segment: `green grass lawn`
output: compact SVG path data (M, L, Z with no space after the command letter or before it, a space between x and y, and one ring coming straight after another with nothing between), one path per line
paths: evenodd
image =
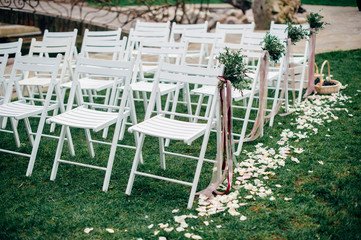
M348 108L348 113L344 110L332 112L340 118L319 126L315 124L319 132L297 142L290 140L289 145L306 150L297 156L299 163L286 159L285 166L273 170L275 174L262 181L273 190L274 202L268 198L254 197L248 200L244 198L248 192L240 190L241 201L249 204L238 209L247 219L241 222L239 216L232 216L226 211L210 216L187 219L188 229L183 232L161 230L158 235L154 237L154 231L159 229L158 223L167 223L171 226L178 227L173 218L178 215L189 214L197 215L197 200L192 210L186 210L189 188L175 184L136 176L132 196L125 196L125 190L134 154L133 150L118 149L110 183L110 190L106 193L101 191L104 174L100 171L73 166L60 165L56 181L52 183L49 179L57 141L43 138L32 177L25 177L27 159L8 154L0 153L0 215L0 239L158 239L160 235L172 239L185 239L184 233L189 232L200 235L204 239L361 239L361 156L360 152L361 142L361 67L361 50L342 51L320 54L315 57L320 66L324 59L329 60L334 78L349 86L341 92L351 98L347 101L338 103L335 107ZM257 144L262 143L270 148L279 149L277 142L283 129L289 129L296 132L296 125L290 125L298 115L292 114L285 117L276 116L276 123L273 128L266 127L264 136L254 142L244 144L244 149L253 153ZM97 155L94 160L89 159L83 131L73 131L78 161L90 163L106 164L108 147L96 145L95 151ZM168 158L166 175L191 180L195 163L172 158ZM142 169L159 173L158 146L152 138L146 138L143 155L146 161ZM171 148L183 152L192 153L198 150L201 142L197 140L190 146L180 143L172 143ZM206 186L210 179L211 165L204 163L199 189ZM1 133L0 147L9 148L13 143L12 136ZM214 134L208 148L210 157L216 156ZM89 235L83 232L87 226L95 229ZM31 151L25 140L22 151ZM248 158L243 153L238 159L240 163ZM108 233L105 228L114 228L115 234ZM179 209L178 213L172 213L172 209ZM23 123L19 123L19 128L24 129ZM285 202L284 197L293 198ZM209 226L205 225L204 221L209 221ZM24 131L20 131L24 140ZM132 142L131 136L126 142ZM275 187L276 183L283 187ZM152 228L147 227L154 224Z
M357 6L357 0L301 0L301 4L319 5L336 6Z

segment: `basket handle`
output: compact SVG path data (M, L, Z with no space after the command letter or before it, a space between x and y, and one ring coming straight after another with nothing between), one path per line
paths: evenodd
M315 74L319 74L319 69L315 61L314 65L316 69L316 70ZM322 72L321 71L321 73L322 73Z
M323 69L326 63L327 63L328 67L328 80L331 80L330 69L330 65L328 61L326 60L325 60L322 65L321 68L320 73L322 74L323 73Z

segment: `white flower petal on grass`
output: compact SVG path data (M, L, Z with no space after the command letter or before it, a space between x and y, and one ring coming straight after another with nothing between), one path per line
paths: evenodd
M93 229L93 228L85 228L84 231L87 235L89 233L94 230Z
M159 240L167 240L167 238L163 236L161 236L160 235Z
M273 197L272 195L270 198L271 201L274 201L275 199L274 195Z
M148 229L149 229L153 228L154 224L150 224L148 227Z
M322 161L318 161L319 164L323 165L325 163Z
M197 240L202 239L202 237L198 235L192 235L192 239L199 239Z
M291 157L291 160L297 163L299 163L301 162L297 159L299 158Z
M252 195L248 195L243 198L248 199L250 199L254 197Z
M314 172L310 170L307 172L312 173Z
M154 236L158 235L160 231L159 230L155 230L154 232Z
M207 221L202 222L207 226L209 225L209 222Z
M187 238L191 238L192 235L194 235L190 233L186 233L183 235Z
M300 154L305 151L301 148L295 148L294 151L295 153Z
M216 228L221 228L223 226L221 225L217 225Z
M171 228L164 228L164 231L169 232L173 231L174 227L169 227Z
M240 218L241 221L244 221L248 218L246 216L242 215Z
M176 231L180 232L186 230L182 227L178 227L177 226Z
M283 187L279 184L274 185L278 188L279 188Z
M285 197L284 199L285 201L289 201L293 199L291 198Z
M188 227L188 224L186 222L182 222L180 225L181 227L186 228Z
M170 225L168 223L164 224L162 223L160 223L158 224L161 229L166 228Z
M114 232L114 230L110 228L106 228L106 231L113 234Z
M172 210L172 212L173 214L179 212L179 209L176 209Z
M237 216L241 214L234 209L235 208L230 208L228 211L231 216Z

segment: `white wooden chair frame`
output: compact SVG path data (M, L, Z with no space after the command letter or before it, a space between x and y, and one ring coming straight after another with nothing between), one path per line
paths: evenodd
M72 30L74 31L66 32L49 32L47 28L44 32L43 37L43 41L60 41L64 40L71 39L71 43L72 49L70 54L70 58L73 58L74 61L70 61L73 63L75 60L78 54L78 52L76 46L76 42L78 30L76 29Z
M117 143L120 137L122 124L124 125L129 116L133 124L137 123L134 104L133 106L132 92L130 88L130 82L134 65L134 61L124 62L126 61L115 61L83 58L79 57L77 61L77 65L75 70L75 74L67 106L67 111L61 114L48 119L47 123L54 123L62 125L60 136L55 156L50 180L54 181L56 177L58 169L60 163L64 163L106 171L102 190L107 192L109 185L110 177L117 147L135 149L135 146L122 145ZM113 78L124 78L124 83L123 94L120 106L88 103L84 102L78 80L80 73L89 74L107 75ZM95 157L93 143L111 145L107 167L103 167L66 160L61 159L62 150L65 137L65 129L70 127L84 129L86 136L91 157ZM91 131L97 132L107 128L115 123L114 135L111 142L99 141L91 138ZM102 111L87 108L87 106L92 106L101 109L105 109L108 111ZM75 97L80 106L72 109ZM135 141L138 142L138 135L134 133ZM109 109L118 110L118 112L109 111ZM113 92L117 91L114 87Z
M20 53L22 45L23 39L19 38L17 42L9 43L1 43L0 46L0 57L2 57L2 64L0 70L0 105L3 100L6 94L7 84L9 81L10 76L9 74L5 74L5 71L7 63L9 56L18 53Z
M164 42L168 42L169 36L169 27L168 29L164 29L157 31L150 31L152 32L146 31L138 31L134 29L130 29L126 50L125 59L130 59L133 57L135 58L137 55L137 51L142 41Z
M132 90L136 92L141 92L143 97L142 100L144 104L144 108L146 111L148 102L147 93L151 93L152 89L153 82L153 78L145 77L145 73L155 73L157 70L159 64L162 59L166 62L171 63L173 60L173 63L179 65L184 63L186 50L188 46L186 42L159 42L141 41L136 60L135 66L136 68L134 72L132 81L131 86ZM168 95L165 105L164 109L167 110L169 106L172 96L176 90L177 86L176 84L163 83L159 83L159 89L161 96ZM139 98L134 100L140 100Z
M140 132L140 140L138 144L131 171L126 192L130 196L136 174L139 175L159 179L185 185L192 186L187 207L191 208L193 203L199 179L202 166L204 161L215 162L205 158L206 149L212 126L213 128L215 124L215 120L219 120L219 112L217 111L218 101L218 97L214 98L211 106L209 117L206 118L198 117L206 121L206 123L195 123L178 120L166 117L166 115L172 116L176 115L191 119L194 117L192 114L176 113L176 104L173 104L171 112L162 111L160 108L161 103L158 84L161 80L172 81L178 84L199 84L203 83L208 85L217 86L218 82L217 76L222 75L223 68L214 69L210 69L161 63L157 71L149 104L144 121L129 128L130 132ZM193 159L198 161L193 181L189 182L155 175L143 172L137 170L138 165L141 160L141 156L145 135L155 136L159 138L161 168L165 170L166 166L165 161L165 154L181 157ZM180 140L190 144L203 134L203 141L199 156L197 157L166 151L164 148L164 139ZM155 105L158 113L155 117L151 117ZM175 103L177 103L177 99L179 95L179 90L175 95ZM214 96L216 94L217 88L215 88ZM219 128L219 123L216 127Z
M12 131L1 129L2 132L13 133L17 147L20 147L20 141L17 129L17 124L19 120L24 120L30 143L33 146L31 154L28 154L10 150L0 149L1 152L9 153L30 158L26 174L26 176L30 176L32 173L40 142L42 136L55 137L43 134L43 130L46 118L49 111L59 108L64 112L64 107L61 99L59 86L57 85L56 78L61 60L61 56L59 53L56 58L41 58L21 56L21 53L17 53L6 93L4 103L0 107L0 116L3 117L9 118L12 127ZM27 98L23 97L18 82L17 75L16 77L17 71L28 72L41 72L50 74L50 82L45 99L41 99ZM30 124L29 117L37 117L40 113L40 118L36 134L35 141L33 138L34 133L32 132ZM71 154L74 154L73 145L70 136L70 132L66 131L68 138L67 138ZM11 102L13 85L14 86L19 100ZM55 101L51 100L54 90L57 97ZM36 105L32 103L36 101L40 101L43 105Z
M181 40L182 35L186 32L202 33L206 33L208 28L208 21L203 22L205 23L195 24L178 24L175 22L172 23L171 31L170 33L170 37L169 41L172 42L176 42ZM177 35L178 37L175 36Z

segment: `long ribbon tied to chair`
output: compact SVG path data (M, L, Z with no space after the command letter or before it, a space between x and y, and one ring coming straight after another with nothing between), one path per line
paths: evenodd
M220 83L219 84L220 105L221 127L221 131L220 136L218 139L220 142L216 145L218 146L217 153L216 161L213 168L212 174L212 178L210 184L203 190L197 193L199 195L201 194L207 196L208 198L212 198L214 193L218 195L222 195L228 193L230 190L232 185L233 171L232 143L232 86L230 81L223 76L219 76ZM227 182L227 186L225 192L221 192L217 190L224 181L226 177Z
M244 140L244 142L247 142L252 141L256 139L263 133L263 129L265 124L266 115L267 103L268 92L267 81L267 77L269 66L269 61L270 57L268 51L263 51L261 59L260 57L259 86L259 106L257 116L255 122L251 131L249 135Z
M289 69L291 72L291 78L292 90L293 98L293 102L294 104L296 100L295 97L295 81L294 64L290 62L291 49L292 43L290 37L287 41L286 53L285 58L285 63L284 65L285 69L284 74L284 79L282 83L282 87L281 92L277 100L277 104L276 106L268 116L266 116L267 119L271 117L272 115L275 116L279 111L281 107L284 96L287 93L288 89L288 85ZM282 114L278 114L281 116L285 116L293 113L288 111L288 102L286 102L286 112ZM287 98L286 101L288 100Z
M309 69L308 82L307 89L303 97L306 98L307 98L307 96L314 92L314 81L315 55L316 38L316 34L314 29L310 29L311 34L310 39L310 52L309 65Z

